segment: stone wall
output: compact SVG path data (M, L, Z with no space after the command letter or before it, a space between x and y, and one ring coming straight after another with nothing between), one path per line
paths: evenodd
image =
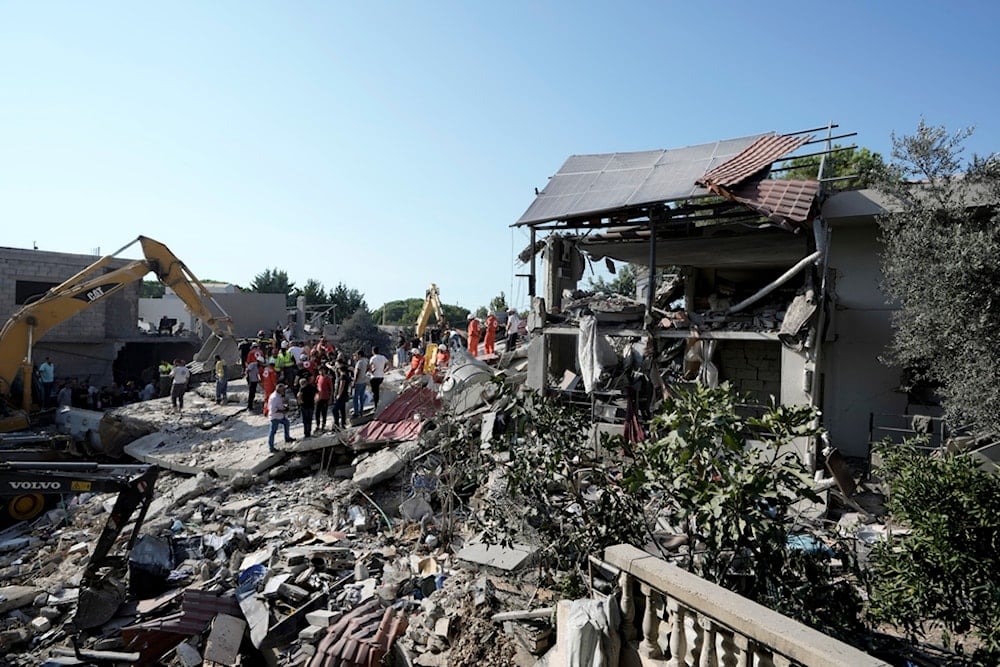
M720 342L715 361L719 369L720 382L727 381L741 393L749 396L753 402L766 405L772 395L779 399L781 395L781 380L780 343L764 341L725 340Z

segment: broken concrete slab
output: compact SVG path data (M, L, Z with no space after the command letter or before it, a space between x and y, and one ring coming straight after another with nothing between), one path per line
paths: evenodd
M0 613L5 613L11 610L16 609L32 604L36 597L43 592L41 589L33 586L15 586L0 587Z
M210 470L220 475L233 476L240 474L259 474L282 460L283 454L269 452L267 446L268 420L261 415L247 415L243 414L212 431L212 437L206 437L206 433L198 428L176 428L170 431L162 430L142 437L125 446L124 451L137 460L186 474L192 474Z
M486 544L480 536L466 544L455 556L458 560L471 565L498 569L509 572L515 571L531 563L537 555L537 549L529 545L516 543L509 547Z
M409 460L421 450L421 445L419 441L406 441L393 448L380 450L357 464L353 478L353 482L362 490L366 490L382 482L394 477L402 471Z
M244 620L221 613L214 618L206 644L203 657L205 661L218 663L224 665L231 665L236 664L243 637L248 625Z

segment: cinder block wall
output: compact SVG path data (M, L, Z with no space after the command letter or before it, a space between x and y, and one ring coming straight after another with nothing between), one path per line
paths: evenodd
M98 257L92 256L8 248L0 248L0 322L4 322L21 306L15 303L17 281L60 283L96 261ZM119 292L93 305L50 330L44 337L45 341L53 343L88 342L99 342L113 337L134 335L136 330L139 281L126 286ZM116 268L125 264L128 260L115 260L109 268Z
M763 405L767 404L771 395L779 399L781 395L781 377L780 342L726 340L720 342L716 354L716 363L719 368L720 382L727 381L741 393L749 396L752 401Z

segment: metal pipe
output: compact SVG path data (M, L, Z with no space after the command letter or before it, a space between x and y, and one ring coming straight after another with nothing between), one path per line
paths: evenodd
M536 251L534 253L536 241L536 232L535 227L531 227L530 242L530 246L532 249L530 264L530 268L528 290L528 297L536 297Z
M655 290L656 264L656 234L654 217L651 213L649 222L650 234L648 274L648 279L646 301L646 314L647 322L652 321L652 316Z
M819 250L802 259L791 268L774 281L766 286L750 297L728 309L726 314L732 314L738 312L769 294L790 279L809 264L819 258L821 254Z

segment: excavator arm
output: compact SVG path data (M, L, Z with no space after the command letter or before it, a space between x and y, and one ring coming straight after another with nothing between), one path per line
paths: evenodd
M437 321L440 325L444 320L439 298L439 291L437 285L432 283L426 292L424 303L416 324L416 333L418 338L422 338L425 332L431 316L432 312L436 315Z
M202 364L221 351L220 346L225 340L226 356L236 358L228 349L236 347L231 320L207 289L164 244L143 235L112 254L105 256L14 313L0 331L0 392L8 396L19 369L22 373L23 393L21 404L26 411L31 408L32 351L34 344L52 328L152 272L156 274L158 280L173 290L189 310L212 330L214 337L194 359ZM132 261L118 268L107 270L114 258L137 242L141 244L144 259ZM223 315L217 317L205 304L205 299L211 301Z
M121 579L125 565L125 555L112 556L111 551L122 532L132 522L132 527L124 547L124 554L131 552L152 500L159 468L147 465L112 465L66 462L0 462L0 500L14 502L29 495L59 495L90 492L99 493L117 492L116 502L95 545L81 579L77 609L73 622L79 628L91 628L103 624L112 617L125 597L125 588Z

